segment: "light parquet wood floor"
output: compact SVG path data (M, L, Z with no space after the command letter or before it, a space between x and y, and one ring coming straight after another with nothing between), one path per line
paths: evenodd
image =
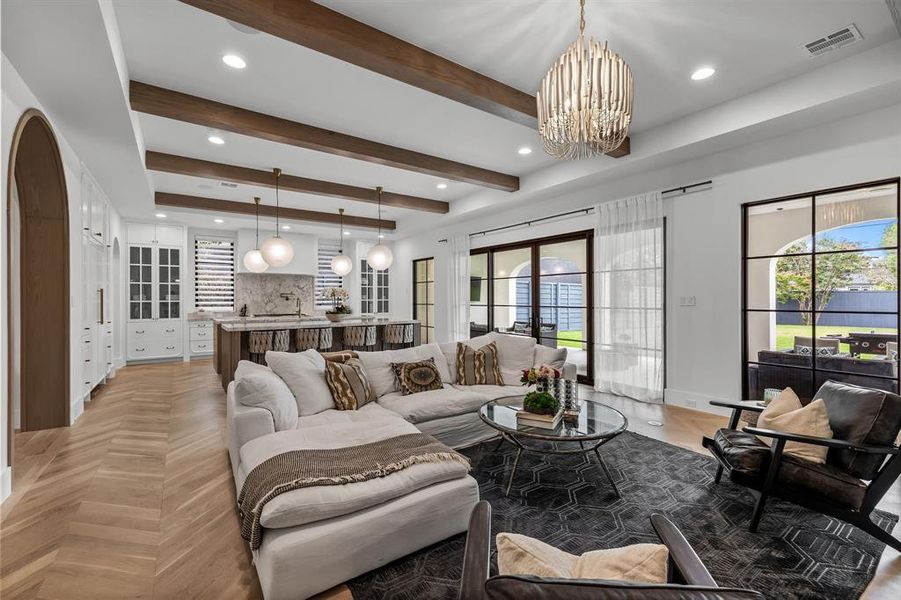
M74 427L18 434L15 441L14 492L0 507L0 597L6 599L87 600L110 598L211 599L260 598L260 591L248 549L241 539L235 509L235 494L225 445L224 394L208 360L127 367L119 371L116 378L98 390ZM631 430L700 452L700 437L725 424L723 417L671 406L652 406L612 397L601 398L629 416ZM901 597L901 556L889 549L866 596L869 600ZM351 599L347 586L339 586L321 595L319 600ZM883 509L899 511L901 496L897 485L883 504ZM649 425L648 419L664 422L662 428Z

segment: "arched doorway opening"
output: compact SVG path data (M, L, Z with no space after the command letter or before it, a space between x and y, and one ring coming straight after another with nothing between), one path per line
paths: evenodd
M8 456L12 465L13 425L17 419L19 431L32 431L69 425L70 383L69 241L68 198L62 161L55 136L46 117L37 109L29 109L20 118L13 135L10 152L7 187L7 224L8 321L10 328L8 371L10 375L8 389L10 423Z

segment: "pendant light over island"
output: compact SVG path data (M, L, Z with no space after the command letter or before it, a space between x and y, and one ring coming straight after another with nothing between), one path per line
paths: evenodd
M275 178L276 202L276 226L275 235L264 241L260 249L263 258L268 265L274 267L284 267L292 262L294 255L294 250L292 244L280 237L279 230L279 180L281 173L281 169L275 167L273 171Z
M378 271L389 269L393 261L393 254L390 248L379 242L371 248L367 254L367 263L373 270ZM378 238L380 241L382 237L380 228L381 222L381 206L382 192L383 188L380 186L376 188L378 203Z
M264 259L259 248L259 210L260 198L255 196L254 201L256 205L256 241L255 248L246 252L243 258L243 264L248 270L254 273L261 273L266 271L270 266Z

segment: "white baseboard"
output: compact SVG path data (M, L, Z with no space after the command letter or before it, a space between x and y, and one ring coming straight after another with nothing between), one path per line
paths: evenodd
M712 406L708 403L714 400L723 402L727 402L735 401L735 399L713 396L686 391L667 388L665 391L665 403L710 413L727 416L731 414L731 410L727 408Z
M11 493L11 478L12 474L10 466L4 466L0 472L0 502L6 499Z
M80 397L76 401L71 404L70 411L70 425L74 424L79 416L84 412L84 407L85 399Z

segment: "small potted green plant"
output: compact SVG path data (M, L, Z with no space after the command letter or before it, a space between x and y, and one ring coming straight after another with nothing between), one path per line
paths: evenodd
M556 415L560 408L560 401L547 392L540 392L534 391L526 394L523 401L523 409L528 412L540 415Z
M349 294L345 288L330 287L323 290L323 297L332 301L332 308L326 312L326 318L333 322L340 322L352 313L351 308L345 303L349 298Z

